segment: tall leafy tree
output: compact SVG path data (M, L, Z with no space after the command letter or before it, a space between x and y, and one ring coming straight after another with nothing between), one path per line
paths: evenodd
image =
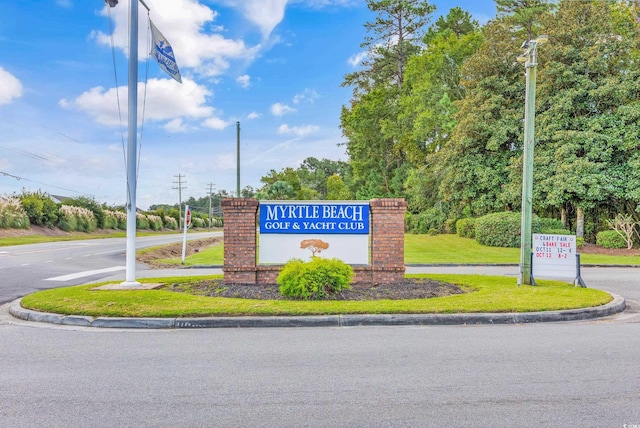
M640 99L638 60L638 40L639 28L631 5L627 3L594 0L587 2L565 1L560 3L557 12L547 21L546 28L551 40L539 57L544 70L540 75L538 120L534 186L535 198L540 206L574 207L579 216L576 227L579 235L584 230L580 215L583 210L622 210L631 202L634 210L639 208L640 171L638 167Z
M462 65L461 80L465 90L465 96L457 105L458 110L455 116L457 123L450 140L440 151L430 156L429 162L442 179L439 189L440 197L450 208L453 216L477 216L511 207L515 203L513 195L505 195L503 190L509 179L508 167L521 148L524 95L524 85L521 65L514 60L520 52L517 40L510 25L502 20L489 21L484 30L485 43Z
M361 70L345 76L344 86L354 86L354 93L349 107L343 107L341 115L341 127L347 139L347 152L350 158L353 176L353 193L359 198L400 196L408 168L405 164L407 155L392 124L398 118L398 99L402 91L405 67L409 57L419 51L426 26L434 7L424 0L367 0L369 10L377 14L375 20L364 25L369 33L361 46L368 49L369 57L363 62Z
M527 40L531 40L538 35L533 33L536 31L536 27L544 16L553 6L549 0L495 0L498 16L504 18L506 22L516 27L523 28L526 33Z
M418 51L424 33L431 15L435 10L435 6L431 5L425 0L367 0L367 5L370 10L377 14L374 21L365 23L365 28L368 33L360 47L367 49L369 55L363 62L363 69L345 76L345 85L354 87L354 92L360 91L367 92L370 88L379 84L394 83L401 91L404 77L404 69L407 59Z

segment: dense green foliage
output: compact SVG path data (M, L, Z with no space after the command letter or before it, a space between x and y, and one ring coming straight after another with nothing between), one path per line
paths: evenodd
M622 212L640 220L640 89L639 85L640 29L638 8L632 1L496 0L498 15L481 27L465 11L454 7L428 28L422 40L384 45L387 52L402 49L411 54L404 58L402 85L388 71L389 57L372 48L360 71L346 76L344 84L355 88L350 104L342 109L341 120L352 176L349 189L357 198L384 197L404 197L408 202L407 231L424 232L433 227L443 230L447 221L521 208L523 123L525 89L524 68L517 60L523 41L548 33L550 42L538 48L538 77L533 207L536 215L564 220L556 225L545 225L544 230L568 229L594 242L596 233L607 228L605 220ZM385 6L405 7L405 17L414 13L404 1L388 0ZM372 29L386 16L370 4L371 11L378 16L365 28ZM420 14L420 21L426 24L428 16Z
M605 230L607 231L602 231L597 234L596 244L605 248L616 249L627 248L627 243L624 237L619 233L614 230Z
M475 238L475 218L465 218L463 219L459 219L456 223L456 232L458 236L466 238Z
M285 264L278 276L277 281L280 287L280 292L285 296L299 299L310 300L324 299L331 294L341 290L350 288L350 283L353 276L353 270L351 266L337 259L326 259L318 257L313 257L311 261L305 262L299 259L294 259Z
M59 207L51 198L48 193L40 192L41 191L31 192L23 190L22 194L18 196L21 202L23 208L29 218L30 223L36 225L51 227L57 225L59 213L58 214Z
M486 215L475 220L475 238L480 244L489 246L502 247L512 247L510 248L520 247L521 241L521 213L515 212L501 212ZM535 215L532 221L532 233L540 233L540 221Z

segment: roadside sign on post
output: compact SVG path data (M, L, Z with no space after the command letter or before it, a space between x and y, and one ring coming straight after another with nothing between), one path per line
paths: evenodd
M580 273L579 255L576 249L576 235L533 234L532 247L532 276L535 278L562 279L571 279L575 284L584 286Z
M192 210L188 209L188 205L185 217L185 224L187 228L191 226L191 211Z

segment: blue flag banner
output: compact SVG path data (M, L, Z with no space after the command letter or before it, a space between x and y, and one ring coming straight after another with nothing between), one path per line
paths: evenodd
M158 63L161 69L178 82L182 83L180 72L177 65L172 47L166 39L150 20L150 25L152 36L152 46L150 54Z
M329 203L290 202L260 201L260 233L285 234L353 234L364 235L369 234L369 204L356 201Z

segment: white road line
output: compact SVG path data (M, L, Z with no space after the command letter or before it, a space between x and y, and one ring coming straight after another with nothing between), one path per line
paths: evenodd
M44 279L47 281L67 281L80 278L97 274L112 272L118 271L125 270L125 266L116 266L114 267L108 268L81 272L55 277Z

